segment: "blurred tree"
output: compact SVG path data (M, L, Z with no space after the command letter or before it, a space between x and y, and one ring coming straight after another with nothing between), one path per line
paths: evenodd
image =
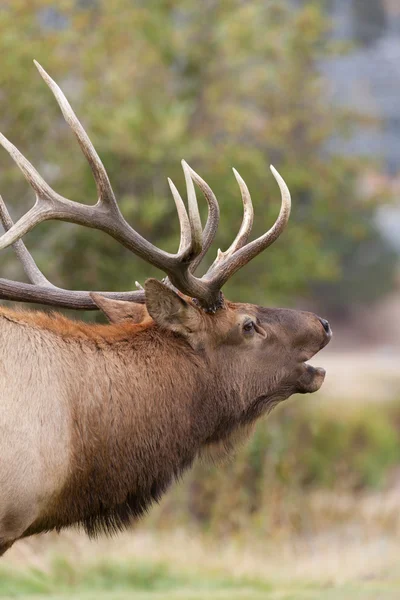
M89 170L50 93L32 65L31 58L37 58L62 87L92 139L107 168L123 212L139 232L167 250L176 250L179 230L173 202L166 183L167 174L183 189L179 160L182 156L210 183L220 201L222 216L217 243L206 262L211 263L217 247L227 248L242 221L240 195L230 169L233 164L249 184L256 212L254 235L259 235L271 225L279 209L279 191L267 167L271 161L281 172L291 189L294 205L290 226L280 241L235 276L225 289L234 299L261 302L289 301L293 294L312 289L314 282L339 280L350 252L371 235L378 240L375 268L390 264L389 254L373 227L374 203L360 197L357 184L366 167L357 159L328 154L327 143L333 135L346 135L356 117L332 108L317 65L333 52L327 37L328 24L317 3L307 3L297 11L280 1L256 2L206 0L199 2L104 0L81 1L5 0L0 10L1 88L0 102L1 128L59 192L77 201L93 203L96 191ZM156 272L102 234L63 223L43 224L25 238L47 274L56 283L70 288L128 289ZM27 207L32 195L6 154L1 154L0 173L2 194L16 216ZM352 262L353 288L357 289L357 261ZM15 269L6 253L9 272Z

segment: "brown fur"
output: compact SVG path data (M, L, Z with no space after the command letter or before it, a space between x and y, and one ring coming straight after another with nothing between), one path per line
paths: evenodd
M279 401L298 391L313 391L322 384L323 374L306 369L304 362L319 350L329 339L317 317L313 314L228 303L214 315L206 314L187 299L182 299L153 279L146 283L146 307L140 323L124 317L124 307L111 307L117 322L107 325L86 324L55 314L0 309L0 433L4 449L0 470L0 554L17 539L43 531L81 524L90 535L120 530L145 511L200 454L220 455L251 429L254 421ZM244 326L253 319L255 330L247 333Z

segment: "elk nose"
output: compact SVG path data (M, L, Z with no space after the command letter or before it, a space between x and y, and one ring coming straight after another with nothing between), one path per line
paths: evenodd
M322 318L318 318L321 323L328 338L329 340L332 336L332 332L328 321Z

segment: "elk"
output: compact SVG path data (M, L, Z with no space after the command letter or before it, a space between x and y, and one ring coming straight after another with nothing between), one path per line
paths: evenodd
M37 62L38 71L53 93L92 170L98 193L98 203L89 206L73 202L55 192L21 153L0 133L0 142L18 166L36 194L36 204L14 224L1 197L0 214L4 232L0 239L0 250L13 245L30 283L0 279L0 299L86 310L101 309L108 318L109 324L90 324L69 319L60 314L0 308L0 431L2 448L0 466L0 554L4 553L16 540L42 532L81 525L89 535L120 531L140 516L200 454L223 446L230 447L237 437L248 435L255 421L282 400L295 393L315 392L323 383L325 371L306 362L330 341L331 331L328 322L311 313L228 301L220 291L230 277L278 238L288 222L291 204L288 187L275 169L270 167L281 191L281 209L275 224L258 239L248 242L253 220L253 209L249 191L242 177L234 170L245 210L240 230L228 250L218 253L216 260L201 278L194 274L216 235L220 211L215 195L205 181L183 161L188 210L173 182L168 180L180 222L181 234L178 252L172 255L151 244L130 226L121 214L104 166L85 131L59 87ZM21 238L46 219L67 221L106 232L136 255L165 272L165 280L148 279L142 289L119 293L64 290L51 284L40 271ZM194 185L199 187L208 204L208 219L203 230Z

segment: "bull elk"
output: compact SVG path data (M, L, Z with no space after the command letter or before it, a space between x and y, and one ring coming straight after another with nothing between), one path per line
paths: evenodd
M99 201L91 206L73 202L55 192L21 153L0 133L0 142L18 166L36 194L36 204L14 224L0 197L0 216L5 231L0 238L0 249L13 246L31 283L0 279L0 298L77 309L101 309L111 322L107 325L78 322L57 314L0 308L0 431L2 448L0 466L0 554L4 553L16 540L46 531L80 524L89 535L121 530L142 514L202 452L230 445L238 436L246 434L256 420L277 403L295 393L315 392L322 384L326 372L306 362L330 341L331 333L328 322L309 312L267 308L245 303L233 303L222 297L221 288L234 273L274 242L287 224L291 203L288 187L274 168L270 167L281 191L281 212L272 228L256 240L248 242L253 220L253 208L247 185L234 169L244 207L243 224L229 249L218 253L215 262L201 278L194 273L216 236L220 210L212 190L198 174L182 161L187 191L188 211L175 185L169 180L180 223L181 235L178 252L172 255L154 246L131 227L121 213L105 169L89 138L59 87L37 62L38 71L53 93L93 172ZM60 220L102 230L167 276L162 282L149 278L142 289L124 293L69 291L53 286L39 270L21 238L41 221ZM194 183L199 187L208 204L208 219L203 230L199 213Z

